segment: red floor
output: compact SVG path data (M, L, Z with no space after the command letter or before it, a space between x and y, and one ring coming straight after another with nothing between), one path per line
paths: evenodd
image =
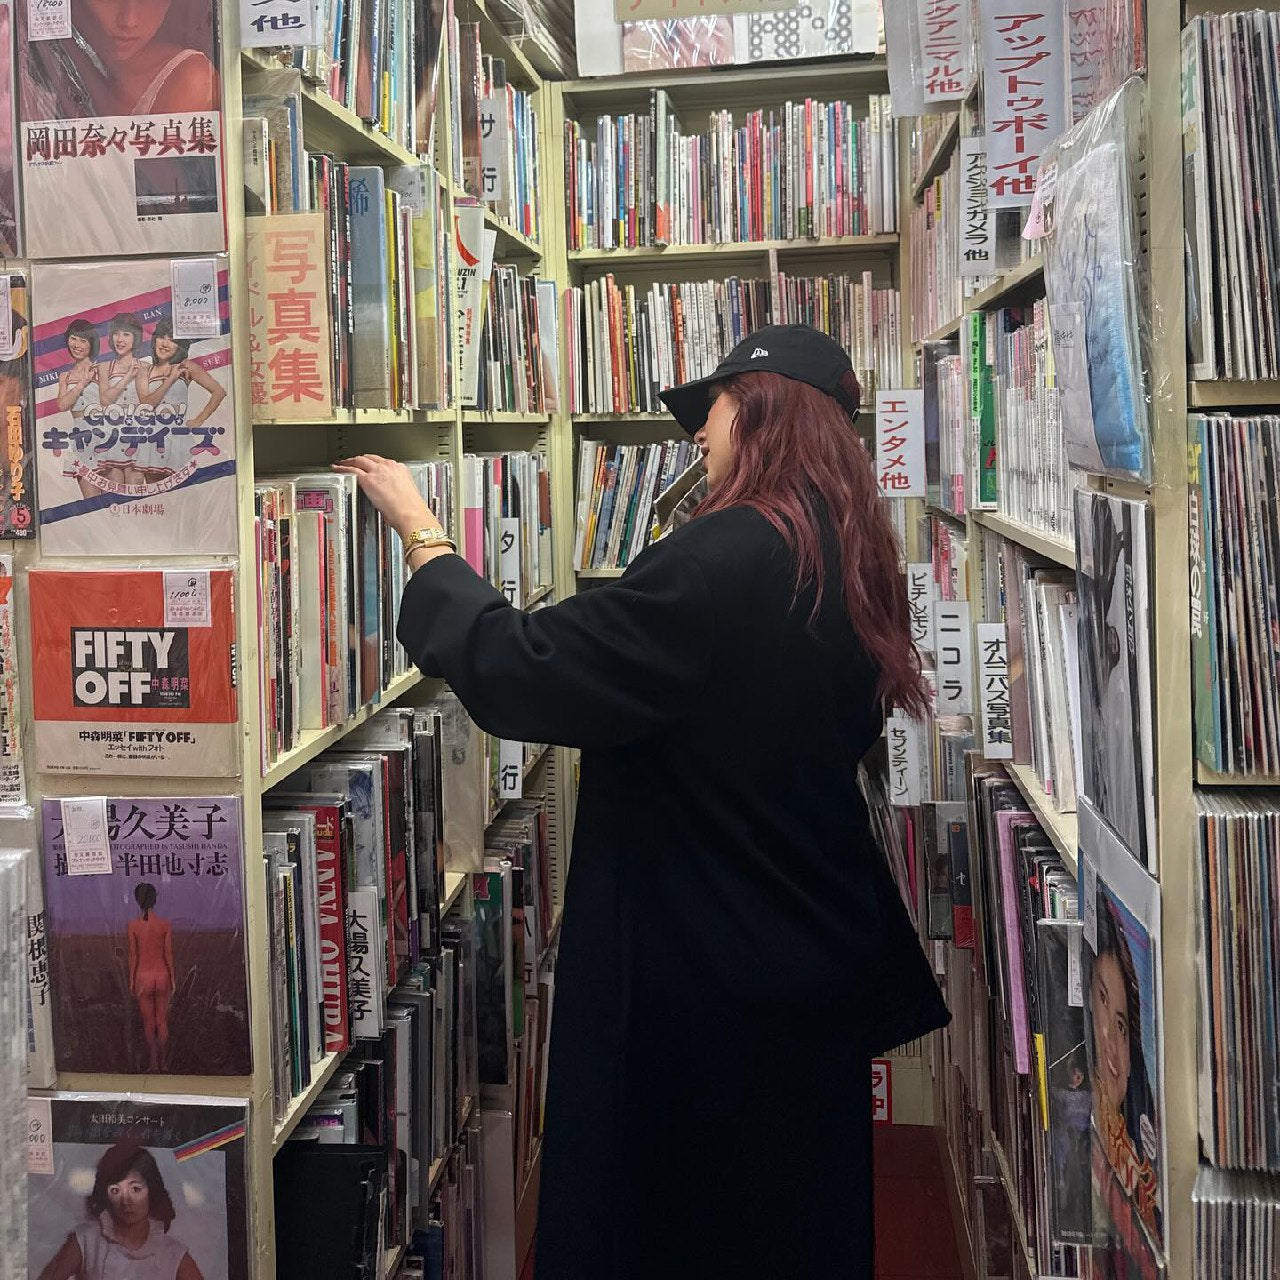
M935 1133L932 1128L882 1125L875 1130L877 1259L875 1280L965 1280ZM533 1280L532 1254L520 1280Z

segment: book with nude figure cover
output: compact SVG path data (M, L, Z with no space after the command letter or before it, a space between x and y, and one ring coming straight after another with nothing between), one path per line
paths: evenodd
M46 555L153 555L161 546L167 554L233 554L237 551L236 459L228 265L226 257L37 265L33 274L32 372L35 404L35 448L42 552Z
M18 150L21 162L26 255L33 258L217 252L226 248L222 103L216 4L211 0L144 0L130 7L79 0L59 5L16 4Z
M119 1095L62 1092L27 1098L27 1275L31 1278L72 1276L199 1277L203 1280L249 1280L249 1255L247 1162L247 1104L242 1100L170 1095Z
M235 796L161 797L110 796L42 801L42 852L55 1062L58 1070L126 1074L248 1075L250 1067L240 802Z

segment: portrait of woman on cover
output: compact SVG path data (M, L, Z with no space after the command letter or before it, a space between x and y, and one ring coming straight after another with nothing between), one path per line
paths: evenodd
M92 1190L85 1200L86 1218L70 1232L56 1254L39 1273L38 1280L106 1280L126 1274L131 1280L203 1280L202 1273L183 1241L170 1231L177 1213L153 1155L141 1143L126 1138L112 1145L98 1161Z

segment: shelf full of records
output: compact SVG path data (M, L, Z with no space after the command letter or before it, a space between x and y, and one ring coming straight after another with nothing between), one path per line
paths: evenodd
M896 289L876 287L872 271L860 273L797 278L779 272L772 281L734 276L700 282L622 284L610 274L565 291L563 328L568 365L567 404L571 413L651 413L664 411L658 393L671 386L709 374L734 346L754 330L771 323L807 323L828 332L846 348L858 374L865 404L873 401L877 378L894 378L901 370L899 297Z
M654 538L654 501L699 458L698 448L688 439L656 442L647 444L611 444L584 438L580 443L578 464L577 529L574 556L575 571L625 568Z
M304 147L302 80L296 71L247 73L243 135L249 267L251 373L255 421L326 420L338 409L446 408L451 398L452 334L443 287L453 269L453 243L440 229L447 220L437 176L427 165L406 165L385 171L378 164L356 165Z
M564 152L568 209L568 247L573 250L806 239L880 234L896 231L897 133L886 95L871 94L864 113L847 101L822 102L809 98L747 113L737 125L731 111L710 112L705 130L687 132L666 89L650 90L648 113L599 116L593 128L573 118L565 121Z
M464 454L459 478L463 526L462 551L471 567L500 591L518 608L527 608L552 585L551 474L544 454L537 452L514 452L494 454Z
M352 478L323 471L264 478L254 487L257 613L261 621L258 655L260 667L262 770L265 775L281 757L298 747L305 735L343 724L412 668L395 635L396 619L407 576L398 536L358 491ZM409 463L415 483L448 532L453 529L453 468L447 463Z

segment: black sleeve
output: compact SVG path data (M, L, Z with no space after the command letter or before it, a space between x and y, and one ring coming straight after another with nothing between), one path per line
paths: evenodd
M619 581L575 595L558 605L527 613L517 610L458 556L440 556L422 566L407 583L400 611L397 637L425 675L445 678L480 727L502 738L585 747L610 747L643 738L680 719L702 687L713 657L714 606L702 569L682 549L661 546L650 549Z

